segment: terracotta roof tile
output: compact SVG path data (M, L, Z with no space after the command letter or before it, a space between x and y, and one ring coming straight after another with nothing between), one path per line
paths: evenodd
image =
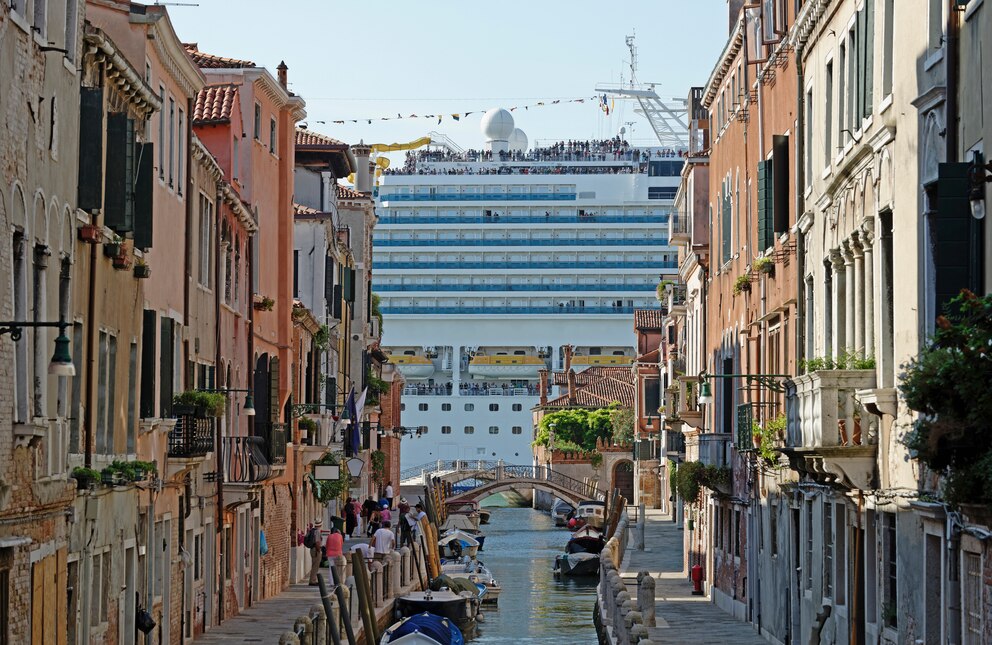
M296 131L296 146L309 148L316 147L347 147L347 144L331 137L312 131L298 128Z
M639 330L659 330L663 328L664 312L660 309L636 309L634 312L634 329Z
M214 69L225 68L230 68L235 69L256 67L255 63L250 61L224 57L210 54L203 52L198 49L197 43L184 43L184 47L186 52L197 66L201 68L210 68Z
M216 85L209 85L200 90L196 97L193 114L193 124L225 123L230 122L235 103L238 101L239 91L236 84L225 83Z
M359 199L368 198L368 196L363 193L339 184L336 184L337 196L340 199Z
M320 213L320 211L310 207L294 202L293 206L295 215L316 215Z
M577 374L576 401L570 402L567 392L547 403L547 407L580 407L595 408L604 407L616 402L625 407L634 407L635 389L634 376L630 367L592 367ZM555 376L561 375L565 378L565 373L559 372ZM568 385L566 380L559 384ZM584 377L585 383L579 379Z

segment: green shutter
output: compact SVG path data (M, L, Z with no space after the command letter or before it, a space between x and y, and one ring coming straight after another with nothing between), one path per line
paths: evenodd
M767 202L768 198L768 184L770 180L769 174L767 168L767 161L760 161L757 166L757 217L758 225L757 236L758 252L763 251L767 246L766 241L768 237L768 220L767 216L768 206Z
M354 302L355 298L355 270L345 266L343 274L343 292L344 300L348 302Z
M938 204L936 214L930 221L935 270L936 304L938 313L942 313L947 302L959 294L961 289L966 288L981 293L981 252L980 241L981 223L971 217L969 198L970 183L969 178L970 163L940 163L938 175Z
M117 232L129 231L126 220L127 195L130 184L127 168L127 116L123 113L110 113L107 119L107 130L104 223Z
M722 189L721 204L721 224L722 246L722 263L728 262L731 258L731 224L730 197L725 183Z
M867 0L865 7L865 31L868 38L864 41L865 57L865 93L864 118L871 117L873 110L874 55L875 39L874 0Z
M82 87L80 91L80 107L77 202L78 208L87 211L98 210L102 205L103 149L103 88Z
M154 171L153 166L154 156L153 143L146 143L137 146L138 156L136 167L137 171L134 180L134 243L136 248L148 249L152 247L153 241L153 201Z
M269 421L276 424L279 420L280 411L279 398L280 376L280 359L277 357L272 357L269 361Z

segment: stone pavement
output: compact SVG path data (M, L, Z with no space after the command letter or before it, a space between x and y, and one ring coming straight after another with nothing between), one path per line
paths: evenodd
M704 596L691 596L692 584L682 572L682 554L683 532L661 511L648 509L646 513L645 542L646 549L642 551L628 546L619 572L632 598L637 599L637 572L648 571L656 580L656 627L648 629L650 638L654 644L672 643L700 645L706 644L767 645L768 641L761 637L749 624L739 621L721 609ZM631 545L634 541L636 527L631 526Z
M196 645L205 644L258 643L277 644L282 633L292 630L295 620L301 616L308 615L311 607L320 604L319 588L306 585L292 585L276 597L260 601L242 611L239 615L226 619L222 624L199 636L195 640Z

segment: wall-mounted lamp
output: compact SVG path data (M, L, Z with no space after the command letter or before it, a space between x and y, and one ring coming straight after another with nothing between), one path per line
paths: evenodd
M969 171L970 187L969 198L972 217L977 220L984 219L986 211L986 183L992 182L992 174L985 173L992 173L992 162L985 163L981 153L977 152L973 152L973 159Z
M75 369L69 348L70 341L65 331L70 324L60 320L59 322L34 322L0 321L0 335L9 334L13 342L21 340L23 328L32 328L55 327L59 328L59 334L55 340L55 349L48 367L48 374L56 376L75 376Z

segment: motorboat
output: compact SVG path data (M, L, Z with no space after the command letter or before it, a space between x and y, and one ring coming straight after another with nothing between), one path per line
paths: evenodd
M477 584L485 585L487 592L482 598L482 604L497 604L501 593L501 586L484 564L480 561L465 556L460 560L443 561L441 565L441 573L445 575L463 577Z
M465 556L476 557L480 544L474 537L466 532L457 529L446 532L438 541L438 545L440 549L442 557L455 559L459 559Z
M570 517L575 512L575 508L571 504L560 499L556 499L551 508L551 515L556 527L565 527Z
M575 516L576 521L584 525L593 527L602 530L605 524L605 502L596 500L587 500L579 503L576 509Z
M474 525L470 519L462 515L450 515L441 526L442 535L455 530L461 531L469 535L479 543L479 550L483 549L486 536Z
M473 590L454 591L448 587L442 587L437 590L429 589L410 593L396 598L394 602L394 619L414 616L427 612L449 620L463 633L474 629L481 601L478 588L470 583Z
M405 618L386 629L380 642L385 645L463 645L464 638L461 632L454 622L445 617L426 612L422 612Z
M596 575L599 570L600 555L605 545L605 538L599 530L589 526L585 526L572 534L565 548L565 553L556 557L554 571L557 574L573 576L590 575Z
M484 525L489 523L491 515L490 511L480 508L478 512L479 513L480 523Z
M464 523L465 519L472 524L472 529L477 531L482 523L482 514L478 502L469 500L465 501L446 502L447 522L460 517ZM488 510L487 513L487 521L488 519Z

